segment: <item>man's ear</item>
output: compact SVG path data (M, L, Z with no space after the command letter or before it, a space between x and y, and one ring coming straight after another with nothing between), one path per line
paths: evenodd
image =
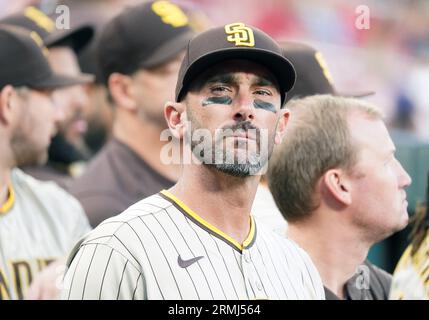
M184 136L186 128L186 117L185 112L186 108L184 103L180 103L168 101L164 107L164 115L170 130L175 138L180 139Z
M108 88L111 95L113 99L115 104L119 107L125 108L130 111L136 112L138 107L133 95L132 86L132 77L119 73L115 73L110 74L108 81Z
M342 204L347 206L351 205L352 201L351 188L351 182L349 177L344 170L338 169L330 169L323 175L322 180L323 185L324 184L325 188L333 198Z
M289 120L290 115L290 111L288 109L284 108L285 109L280 109L278 112L278 121L276 129L275 138L274 142L276 143L274 144L280 144L282 141L286 131L286 127Z
M15 91L11 85L6 85L0 92L0 122L4 124L8 124L11 122L12 116L12 97Z

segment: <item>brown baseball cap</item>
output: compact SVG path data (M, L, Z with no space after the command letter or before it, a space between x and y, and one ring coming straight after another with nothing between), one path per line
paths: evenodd
M281 41L280 44L282 48L284 56L291 61L295 68L297 75L297 79L293 88L288 94L286 101L288 101L293 98L301 98L312 95L321 94L328 94L349 97L364 97L374 94L374 91L352 92L338 92L333 84L333 80L326 62L320 52L314 48L304 43L285 41Z
M0 20L0 24L10 25L24 28L30 31L34 31L43 40L43 44L48 48L51 48L63 46L68 47L73 50L77 55L92 39L94 32L92 27L84 25L68 30L57 30L55 26L55 22L47 15L35 7L29 6L19 13L7 16ZM76 80L80 80L75 84L86 84L94 81L94 75L82 73L78 76L76 76Z
M295 70L291 62L282 55L282 51L278 43L265 33L257 28L238 22L219 27L213 28L201 33L196 36L188 43L185 57L180 68L176 90L176 102L181 101L187 92L191 81L208 68L222 61L234 59L242 59L254 61L264 66L273 73L279 83L282 105L285 100L286 94L293 87L296 77Z
M43 41L37 33L26 29L9 25L0 25L0 91L5 85L20 86L27 86L33 89L45 89L50 90L82 83L82 78L56 74L51 68L47 59L49 53L48 49L44 46Z
M48 48L59 46L66 46L71 48L75 53L79 53L91 40L94 34L94 28L88 25L83 25L67 30L60 30L56 29L54 21L48 16L34 6L28 6L21 12L11 15L5 17L0 20L0 24L8 24L24 28L36 32L42 39Z
M102 81L106 83L111 73L118 72L124 74L131 74L141 68L151 68L167 62L183 51L194 33L189 24L189 18L178 5L168 1L152 1L129 7L105 25L98 43L97 53Z

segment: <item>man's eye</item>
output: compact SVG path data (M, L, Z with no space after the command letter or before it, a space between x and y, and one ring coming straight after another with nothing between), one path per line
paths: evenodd
M271 96L271 92L268 90L256 90L254 93L258 95Z
M214 92L230 92L230 89L228 87L224 86L215 86L211 88L211 91Z

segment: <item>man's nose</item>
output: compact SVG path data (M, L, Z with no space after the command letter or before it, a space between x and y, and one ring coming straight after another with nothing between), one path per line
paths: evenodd
M253 104L254 102L253 96L249 94L244 93L240 93L237 97L235 105L233 111L234 109L234 115L233 117L235 121L253 121L255 117L255 109Z
M62 107L60 106L53 105L54 112L53 115L54 122L57 127L59 124L65 120L65 113Z
M74 98L74 106L77 112L85 112L89 104L89 97L83 85L79 85L74 88L73 96Z
M399 170L399 183L401 188L406 188L410 186L412 182L412 179L405 169L403 167L399 162L398 160Z

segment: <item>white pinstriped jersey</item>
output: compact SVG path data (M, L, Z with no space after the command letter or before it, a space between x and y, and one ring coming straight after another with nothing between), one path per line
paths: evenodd
M424 240L423 240L415 254L411 257L411 245L406 249L397 266L393 275L391 290L389 299L425 300L429 300L429 229Z
M68 194L54 183L39 181L17 169L13 169L11 176L11 183L8 200L0 208L0 299L23 299L32 280L48 263L56 259L65 257L75 245L78 240L91 230L85 214L78 201Z
M287 229L288 225L286 220L282 215L278 208L268 187L261 183L258 186L253 203L251 211L253 215L257 219L269 228L278 234L283 237L287 237Z
M63 299L257 299L324 299L324 289L319 275L307 254L294 243L277 235L251 218L251 230L248 237L241 245L204 220L169 192L164 190L135 204L118 216L108 219L96 228L74 251L70 258L69 267L64 280Z

